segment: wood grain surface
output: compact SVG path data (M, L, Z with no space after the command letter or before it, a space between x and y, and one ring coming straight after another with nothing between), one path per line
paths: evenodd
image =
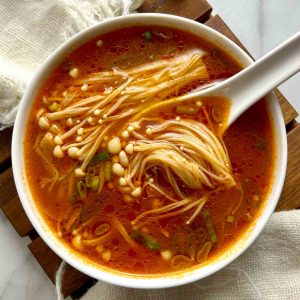
M7 169L4 172L0 173L0 206L1 208L5 205L16 196L17 196L17 193L13 177L12 169L11 167Z
M10 158L11 147L12 129L13 128L8 128L0 132L0 171L1 169L1 165Z
M216 30L224 35L234 42L245 51L248 53L247 49L246 49L238 39L236 36L225 23L220 17L220 16L217 15L212 17L204 24Z
M3 211L14 227L15 229L21 237L23 237L29 234L33 229L33 227L26 214L23 208L18 196L14 196L9 202L5 204L2 208Z
M29 245L29 249L37 260L48 276L54 283L55 280L55 274L61 263L61 258L56 255L44 242L39 236ZM92 280L89 277L73 268L73 267L68 266L65 271L63 281L63 293L65 297L71 294L78 289Z
M16 190L10 165L10 150L12 129L6 129L0 133L0 206L20 236L28 235L33 239L29 247L32 253L53 282L55 273L62 260L41 240L35 232L20 203ZM294 120L297 115L296 111L292 107L277 89L275 92L281 107L288 132L288 143L289 153L287 175L280 201L276 210L283 210L296 208L300 207L300 127ZM211 7L206 0L146 0L139 11L142 12L155 12L173 14L200 21L222 33L246 50L234 34L222 20L219 16L211 16ZM65 296L70 295L80 297L86 289L95 281L71 267L68 267L64 275L63 292Z
M146 0L143 4L139 9L139 12L150 12L171 14L180 16L203 22L209 18L212 9L210 5L207 1L203 0L167 0L163 1L151 0Z
M300 207L300 126L299 124L291 130L288 134L287 139L288 137L288 161L285 182L279 203L276 210L289 210Z
M296 111L290 104L278 89L275 89L275 94L278 100L282 110L284 119L286 125L293 121L298 115Z

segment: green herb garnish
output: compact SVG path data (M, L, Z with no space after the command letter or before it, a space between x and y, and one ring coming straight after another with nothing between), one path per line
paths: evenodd
M91 160L89 164L89 166L93 166L98 164L99 163L103 161L107 161L110 157L110 153L106 150L104 150L100 152L95 155Z
M234 223L235 221L235 217L231 215L228 215L227 218L227 222L230 223Z
M263 150L266 148L266 142L265 140L261 138L257 138L256 141L255 145L256 147L257 148Z
M211 242L213 243L217 242L217 237L212 224L209 212L210 211L206 210L202 212L202 215L204 219L207 229L208 232L210 237Z
M152 237L151 236L142 234L141 232L137 230L133 230L131 233L131 237L136 241L151 250L160 250L162 247L159 242L158 242Z
M87 192L86 190L86 186L84 182L83 181L79 181L78 183L77 181L77 191L80 197L81 198L87 197L86 196Z
M99 187L100 183L100 181L99 176L94 176L92 180L91 186L92 188L92 190L97 191Z
M258 208L262 201L262 194L259 185L253 180L245 176L246 177L242 177L242 186L244 193L244 199L253 207Z
M150 31L145 31L147 32L143 32L145 33L143 34L146 40L148 40L152 39L152 32Z

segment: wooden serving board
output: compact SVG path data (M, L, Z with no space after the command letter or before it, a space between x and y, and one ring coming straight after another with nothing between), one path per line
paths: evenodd
M18 233L22 237L29 236L32 241L29 246L30 250L49 277L53 282L55 273L62 260L53 252L48 247L37 234L27 217L22 207L17 194L13 178L10 156L12 129L6 129L0 133L0 206ZM288 139L288 165L285 183L281 197L276 210L287 210L300 208L300 126L295 120L297 113L277 89L276 94L284 116ZM212 16L212 8L206 0L146 0L139 10L141 13L146 12L157 12L177 15L189 18L205 24L224 34L240 46L245 49L241 44L233 33L222 20L219 16ZM63 292L65 296L71 295L74 299L78 298L91 286L97 281L83 274L71 267L68 267L64 275L63 288Z

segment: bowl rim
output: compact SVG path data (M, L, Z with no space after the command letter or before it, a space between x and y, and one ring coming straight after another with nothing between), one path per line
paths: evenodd
M277 140L277 160L273 175L278 179L275 186L275 178L272 185L272 196L269 192L267 201L270 204L263 209L247 238L241 237L240 240L247 239L234 253L216 262L213 261L204 267L183 271L181 275L171 274L163 274L156 276L148 275L140 276L124 273L114 272L88 263L78 256L66 249L62 242L58 242L54 234L42 224L42 217L38 221L37 214L32 207L34 200L26 185L23 146L24 133L28 118L27 112L31 109L34 97L40 88L42 84L40 79L49 77L45 74L50 69L58 65L58 61L69 52L97 36L107 32L115 30L113 27L121 24L120 28L130 27L136 25L148 24L175 27L180 29L178 25L184 25L184 32L188 26L198 31L193 33L221 46L216 41L222 42L222 46L226 46L228 51L233 51L242 61L246 65L253 63L252 59L238 46L222 34L200 23L178 16L155 13L145 13L118 17L103 21L78 33L55 50L43 64L30 83L21 101L14 126L12 141L12 161L13 173L17 191L24 209L33 226L44 241L54 252L69 264L78 270L92 277L106 282L125 287L151 289L173 287L182 285L202 279L220 270L238 257L251 245L261 232L275 209L283 186L285 176L287 160L287 144L284 120L278 103L274 95L270 94L266 96L268 108L273 119L275 136ZM231 247L235 248L239 241Z

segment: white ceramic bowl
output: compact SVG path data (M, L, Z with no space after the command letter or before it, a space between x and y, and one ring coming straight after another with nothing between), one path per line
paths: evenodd
M67 54L86 42L100 35L116 29L138 25L159 25L177 28L201 37L222 47L245 66L253 63L252 59L240 48L227 38L216 31L199 23L181 17L159 14L137 14L107 20L78 34L59 47L45 62L30 84L21 102L14 127L12 145L12 161L14 177L18 193L27 215L38 233L52 250L70 265L94 278L112 283L117 285L135 288L159 288L183 285L203 278L219 270L230 263L245 251L257 237L263 229L274 210L278 201L284 181L287 159L287 148L285 127L282 114L277 100L272 93L266 97L269 111L273 119L277 142L275 175L272 187L261 214L255 223L232 248L217 257L206 265L174 275L170 274L159 276L141 276L124 274L108 270L89 262L65 246L51 231L41 216L33 200L25 174L23 144L25 129L31 107L34 100L43 83L49 77L56 66L60 63Z

